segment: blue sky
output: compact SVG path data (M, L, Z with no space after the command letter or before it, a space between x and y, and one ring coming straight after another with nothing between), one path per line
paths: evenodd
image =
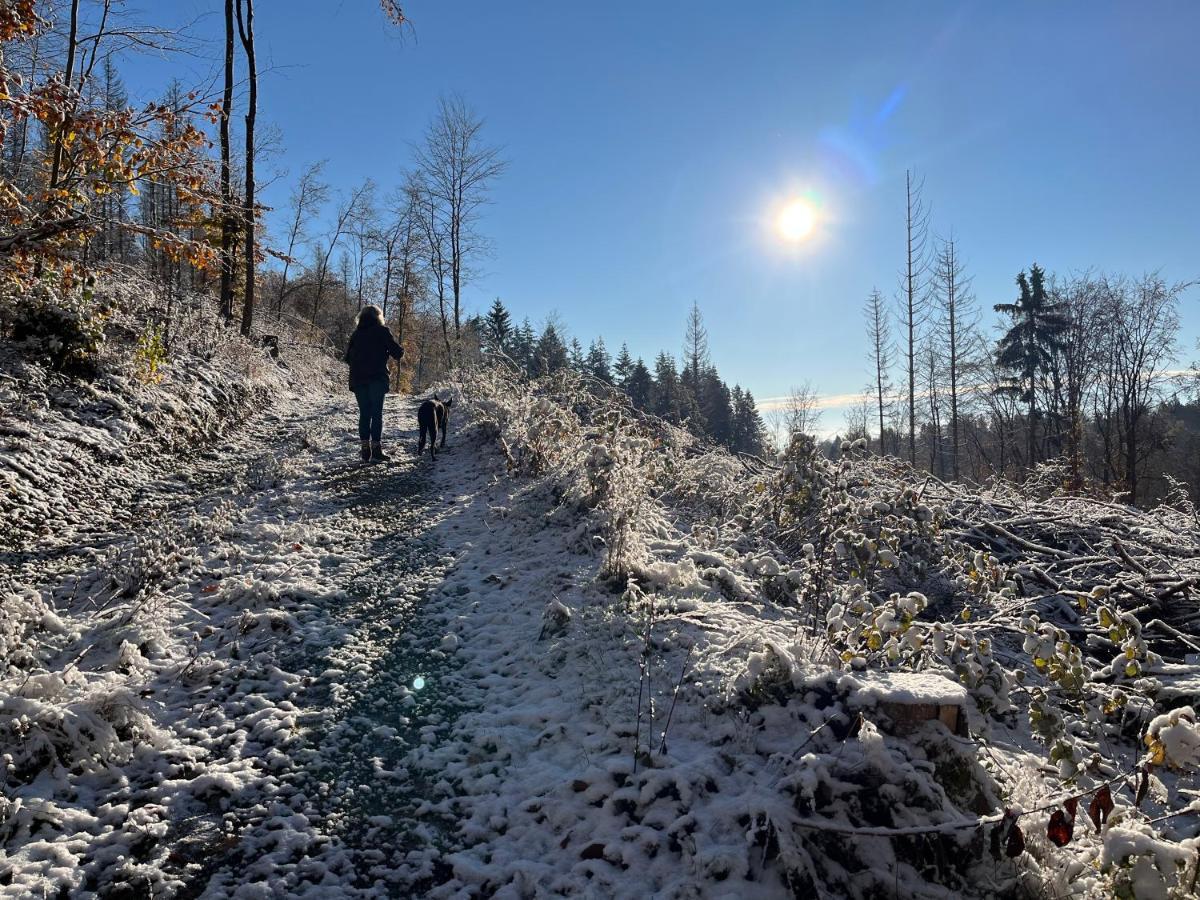
M1160 271L1171 280L1200 277L1199 56L1200 5L1192 3L958 3L464 2L409 0L414 33L400 41L373 0L257 0L257 30L263 69L259 118L281 130L284 151L276 165L294 173L324 157L334 186L346 188L368 175L386 188L397 182L442 93L459 92L487 121L486 133L510 162L482 224L495 249L466 298L478 310L499 295L517 317L539 322L555 310L584 343L597 335L649 358L662 348L679 353L687 310L698 301L709 329L712 356L724 376L768 399L808 379L825 395L855 392L867 382L861 305L873 286L893 297L903 256L904 174L912 166L924 176L934 232L955 234L982 308L1014 298L1014 275L1035 260L1050 270ZM151 16L194 19L206 58L184 61L185 83L213 77L221 24L219 0L177 0ZM800 248L785 248L766 225L780 201L797 192L811 196L821 209L816 235ZM164 70L182 65L142 60L124 65L131 92L143 100L159 91ZM1193 289L1184 302L1185 361L1200 330L1200 294ZM265 190L265 202L284 207L289 186L282 180Z

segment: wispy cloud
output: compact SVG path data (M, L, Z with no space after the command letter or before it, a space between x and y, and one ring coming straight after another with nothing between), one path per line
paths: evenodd
M867 398L867 394L863 392L834 394L817 397L813 404L814 408L824 410L848 407ZM761 411L769 411L786 409L791 402L791 398L787 396L765 398L756 401L756 407Z

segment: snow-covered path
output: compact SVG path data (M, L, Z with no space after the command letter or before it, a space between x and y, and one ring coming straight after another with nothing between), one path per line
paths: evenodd
M191 896L279 894L406 894L432 875L432 848L445 843L438 816L423 806L432 786L404 765L413 748L433 744L453 719L457 699L440 688L451 660L439 648L444 634L423 616L420 606L452 560L439 554L436 530L445 505L429 479L431 463L414 457L414 403L396 396L388 399L389 463L359 465L353 415L343 397L289 401L246 422L218 445L160 464L158 476L105 509L83 508L77 538L8 553L2 561L4 579L26 593L34 628L53 620L55 635L43 663L51 675L25 679L10 700L25 717L0 808L0 892L16 896L64 886L73 892L106 894L121 887Z

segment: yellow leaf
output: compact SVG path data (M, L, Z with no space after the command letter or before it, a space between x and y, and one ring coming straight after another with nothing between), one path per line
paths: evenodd
M1165 761L1165 747L1162 742L1147 735L1147 741L1150 745L1150 762L1154 765L1162 765Z

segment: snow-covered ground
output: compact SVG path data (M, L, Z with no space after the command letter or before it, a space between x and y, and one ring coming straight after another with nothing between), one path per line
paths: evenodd
M9 565L0 642L4 665L0 710L6 769L0 812L0 890L8 894L231 896L662 897L1106 895L1118 876L1146 897L1187 890L1196 852L1194 814L1148 823L1189 803L1195 719L1122 712L1096 743L1072 722L1056 763L1028 731L1029 693L1014 672L1068 665L1068 649L1002 619L1003 605L1019 605L1008 569L969 552L959 576L921 567L966 552L952 533L953 511L927 510L911 490L862 507L888 524L868 562L841 511L836 534L811 509L840 510L839 497L891 491L880 469L865 489L859 468L793 455L778 472L697 447L685 434L631 416L565 382L531 386L479 372L456 384L448 449L434 461L415 457L415 400L388 398L388 464L359 465L349 394L311 395L276 384L271 402L194 453L138 456L127 489L79 490L53 534L29 536ZM1067 847L1049 841L1046 821L1076 794L1085 808L1108 781L1116 806L1100 839L1082 809ZM1122 785L1145 725L1163 762L1147 775L1150 798L1136 806ZM851 589L879 570L922 581L927 594L897 594L866 605ZM963 596L978 620L992 616L995 626L962 625ZM1138 665L1160 665L1130 636ZM90 482L119 484L99 461ZM852 552L872 573L846 575ZM1180 673L1172 706L1190 696Z

